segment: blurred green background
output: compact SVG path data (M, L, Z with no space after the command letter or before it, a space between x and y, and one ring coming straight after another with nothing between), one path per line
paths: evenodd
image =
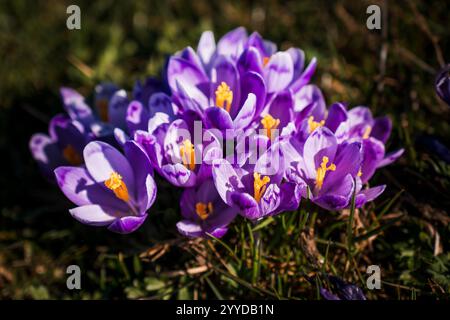
M450 62L449 1L443 1L257 1L112 1L42 1L0 1L0 152L3 164L0 179L0 298L219 298L271 297L247 289L237 281L231 282L216 273L175 273L194 266L195 258L184 252L182 240L176 234L174 223L178 217L178 207L173 207L180 193L161 182L158 201L143 229L127 237L80 225L66 212L70 205L55 187L44 181L28 151L28 141L33 132L47 132L48 119L63 110L59 95L59 86L71 86L91 98L95 84L101 81L112 81L130 91L135 81L149 75L159 75L166 57L188 45L195 48L203 30L213 30L217 39L231 29L241 25L251 32L255 30L284 49L294 46L304 49L308 60L316 56L320 64L313 81L322 88L329 104L334 101L347 101L352 106L368 104L376 115L389 114L395 124L388 148L392 151L402 146L407 150L401 161L377 174L376 182L388 184L388 189L379 201L387 210L377 210L388 219L375 242L361 252L359 263L382 264L385 282L381 291L370 294L370 298L387 299L426 297L448 297L450 283L449 226L449 190L450 168L421 138L431 136L450 147L449 108L436 97L433 84L436 73L445 62ZM277 295L300 298L316 298L314 287L294 272L279 280ZM65 286L65 267L70 264L79 264L83 271L83 291L71 292ZM366 7L371 4L380 4L383 14L382 30L369 31L366 27ZM66 7L76 3L81 9L81 30L66 29ZM329 233L320 223L328 219L319 217L316 234L323 237ZM339 223L329 222L328 227L345 230ZM234 244L232 231L226 240ZM318 242L323 255L327 247ZM141 253L153 249L149 258ZM224 293L218 295L217 287L224 287ZM267 275L278 273L267 268ZM344 265L338 275L346 274Z

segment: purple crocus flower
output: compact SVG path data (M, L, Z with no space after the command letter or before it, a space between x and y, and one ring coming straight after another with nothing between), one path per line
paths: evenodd
M96 126L115 127L124 128L125 115L128 103L126 91L120 90L115 84L109 83L101 83L95 87L94 110L86 103L85 99L82 95L72 88L64 87L60 89L64 107L71 119L81 122L86 128L87 130L96 131L91 129Z
M149 159L144 150L134 141L125 142L124 149L125 155L106 143L95 141L88 143L83 152L85 166L78 167L68 166L59 167L55 171L57 182L60 188L67 198L79 207L70 210L71 215L80 222L93 226L107 226L109 230L123 234L135 231L145 220L147 216L146 212L154 203L156 196L156 185L152 175L153 173Z
M287 181L293 182L301 187L303 197L309 198L318 205L328 210L337 210L345 208L349 206L355 186L354 177L356 177L361 166L361 142L351 142L339 144L334 134L328 128L320 127L313 131L304 144L300 152L298 161L292 161L286 172Z
M209 31L203 33L196 51L189 47L170 58L167 71L168 77L168 83L172 91L174 101L179 107L182 112L189 110L198 113L207 127L225 130L244 130L250 127L263 127L269 136L272 130L280 128L289 122L294 115L294 102L303 87L308 83L314 72L317 60L313 59L308 67L304 70L304 53L300 49L292 48L284 52L277 52L274 44L265 40L256 32L248 36L243 27L231 31L221 38L216 45L213 34Z
M177 223L177 230L183 235L190 237L206 237L208 233L218 238L222 237L228 230L228 225L235 217L237 213L236 208L230 207L221 199L214 185L213 179L208 179L199 186L195 188L186 188L183 192L180 202L181 213L184 219Z
M329 281L335 288L335 293L332 293L331 291L324 288L320 288L320 292L323 298L327 300L367 300L361 288L353 284L349 284L345 282L341 279L337 277L333 276L328 276Z
M65 87L60 89L64 107L70 118L79 121L85 127L85 131L89 133L94 139L104 141L108 143L116 145L114 137L114 128L125 129L125 120L128 103L127 93L123 90L119 90L114 84L108 83L103 83L96 86L94 102L96 112L93 111L86 102L84 97L75 90L70 88Z
M273 215L286 210L293 210L299 207L301 191L296 184L282 181L284 170L277 170L271 175L264 175L264 166L258 163L250 170L231 165L226 159L218 159L213 161L213 177L216 188L222 200L231 207L237 208L242 216L251 220L258 220L269 215ZM282 164L284 160L276 160ZM268 158L262 162L269 162Z
M30 140L29 146L33 157L37 162L44 177L50 181L54 180L53 170L57 167L63 165L70 165L77 166L83 164L82 154L83 150L86 145L93 138L85 130L84 126L78 120L72 120L66 115L61 114L53 117L49 124L49 134L39 133L34 134Z
M389 138L392 128L392 123L388 116L373 119L370 109L366 107L356 107L346 112L345 104L335 103L330 107L327 119L325 122L325 126L331 129L335 134L339 142L344 141L359 141L363 142L362 179L363 183L367 182L373 175L376 169L382 167L386 166L396 161L403 154L404 148L387 154L385 152L385 144Z
M95 140L99 140L116 145L113 133L114 127L124 128L125 122L125 114L128 103L125 90L118 90L114 84L106 83L96 86L95 103L96 109L101 117L105 117L109 122L107 123L100 120L86 102L84 97L74 89L64 87L60 89L63 105L67 115L60 114L52 118L49 125L49 134L37 133L31 137L29 145L32 154L34 158L38 163L43 174L48 180L53 181L54 179L53 171L56 167L64 165L81 165L83 161L82 153L84 148L89 141Z
M202 141L194 141L195 122L202 123L195 120L195 113L193 118L184 117L183 119L178 119L170 123L161 122L153 127L150 120L149 125L149 131L137 130L135 133L134 138L144 149L148 154L156 171L168 181L176 186L183 187L192 187L197 186L206 179L211 177L211 164L212 160L222 155L222 147L220 143L214 135L207 132L199 126L197 134Z
M450 106L450 64L446 66L445 66L439 73L436 78L435 87L436 92L440 98Z

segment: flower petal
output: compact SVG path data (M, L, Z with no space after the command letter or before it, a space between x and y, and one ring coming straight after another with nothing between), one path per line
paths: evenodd
M185 188L182 193L180 200L180 204L181 214L185 219L193 221L198 221L199 219L198 214L197 216L195 208L197 201L198 203L196 188Z
M127 216L122 218L116 219L113 223L112 222L108 228L111 231L121 234L128 234L135 231L136 230L141 226L147 217L147 214L145 214L141 216Z
M280 205L278 210L283 211L290 211L298 209L301 199L302 195L306 189L306 185L303 181L299 184L288 182L282 183L280 187L281 192L281 196Z
M284 89L289 85L293 78L294 70L293 62L289 53L283 52L278 52L272 56L269 62L265 68L265 77L267 85L267 92L272 93L280 91Z
M349 174L354 177L356 176L361 166L361 149L362 147L360 142L355 142L351 143L346 143L341 145L340 144L333 162L336 166L336 170L334 171L327 172L325 178L322 189L322 192L326 193L329 188L333 188L333 186L337 184L341 184L343 179Z
M205 66L209 64L214 53L216 49L216 45L213 32L211 31L204 31L201 36L197 47L197 53L200 58L202 62Z
M105 226L111 224L115 220L120 217L124 216L124 213L109 207L96 204L91 204L74 208L69 210L70 214L77 220L82 223L92 226Z
M169 118L174 118L174 110L173 110L171 98L166 94L161 92L157 93L156 93L151 96L149 102L149 106L150 118L154 116L157 113L163 113L167 114Z
M205 110L205 124L208 130L213 128L221 130L219 131L224 131L228 129L233 129L234 125L230 115L225 109L217 107L210 107Z
M330 107L329 109L327 118L325 122L325 126L331 130L332 132L336 132L336 130L339 126L339 125L347 120L347 113L345 105L341 103L333 103Z
M289 53L293 62L294 68L294 72L293 79L294 81L300 76L302 72L304 67L305 57L303 50L296 48L290 48L285 52Z
M243 105L246 101L242 99L247 99L249 93L253 93L256 97L255 116L258 116L262 111L265 105L266 97L266 86L262 76L255 72L247 72L242 76L241 81L241 100L240 105Z
M266 52L266 46L264 42L264 40L258 32L253 32L248 38L247 42L246 43L246 47L252 47L256 49L259 53L261 57L270 57L270 53Z
M143 106L141 102L134 100L128 105L127 112L125 119L127 124L127 127L130 133L131 134L138 130L146 130L150 116L148 109Z
M374 200L375 199L385 191L386 185L382 185L378 186L363 190L358 193L357 197L360 197L359 201L357 201L356 206L358 208L362 206L366 203Z
M281 120L277 128L280 130L281 129L288 125L289 121L290 123L294 116L294 102L292 94L289 90L284 90L279 92L272 101L269 107L268 112L273 118Z
M363 139L362 158L361 173L362 173L361 177L362 183L367 182L373 175L378 165L383 158L385 153L385 149L384 144L380 141L374 138Z
M84 97L75 90L67 87L61 87L60 92L66 112L68 113L71 119L81 121L83 124L88 125L94 121L94 116L92 110L85 102Z
M185 92L190 98L195 100L200 106L208 105L208 98L204 91L204 85L210 81L203 70L199 69L199 67L184 59L174 56L170 58L167 71L168 83L173 93L178 94L184 94L177 83L181 83Z
M223 201L230 205L234 205L230 198L231 193L243 189L244 187L239 176L228 161L224 159L218 159L213 161L212 176L213 174L214 183L219 194Z
M247 193L239 192L233 192L230 196L231 203L239 208L241 215L246 218L251 220L255 220L261 218L262 216L260 212L258 204L254 198Z
M262 58L260 53L255 47L250 47L245 49L243 53L241 54L237 63L238 70L241 76L248 72L254 72L259 74L263 74Z
M236 60L243 50L245 42L247 41L247 33L244 27L239 27L233 30L232 30L223 36L218 42L217 47L217 51L218 55L230 56L233 60Z
M218 229L222 228L226 229L226 228L234 219L238 212L236 207L230 207L224 203L219 198L220 203L218 204L216 201L213 214L206 219L204 223L204 229L209 233L211 233Z
M259 204L260 208L260 213L261 217L267 216L268 215L272 215L280 211L276 209L278 209L280 205L281 201L281 193L280 189L278 185L274 183L271 183L267 188L262 197Z
M134 177L135 185L133 186L128 186L129 189L134 188L135 199L141 206L142 211L148 210L148 204L149 202L153 203L156 192L156 187L152 178L149 179L148 177L153 175L153 169L149 157L141 146L139 146L137 142L129 140L125 143L124 147L124 151L127 159L132 164L132 168ZM148 185L152 189L150 190L146 189ZM147 198L149 193L151 195L151 199Z
M175 164L167 164L162 166L161 172L168 181L174 185L180 187L191 187L195 185L196 181L196 177L195 173L189 170L184 166L180 162Z
M121 175L126 185L134 192L133 186L135 185L133 169L132 168L126 157L114 148L103 142L97 141L93 141L86 146L83 153L87 169L89 173L96 182L102 183L110 178L111 173L116 172ZM135 196L133 192L131 196Z
M450 65L446 65L439 73L436 78L435 84L435 88L436 92L440 98L450 106L450 78L449 74L450 70Z
M32 136L29 143L29 148L33 157L37 162L42 173L45 177L47 179L50 181L54 180L53 170L57 167L66 163L66 162L62 157L60 149L58 147L57 143L52 140L48 135L37 133Z
M123 148L123 146L127 140L131 139L130 138L125 132L125 131L119 128L115 128L113 134L114 132L114 137L117 143Z
M326 107L325 100L321 91L317 86L313 85L305 85L304 87L294 94L295 107L294 108L295 111L301 113L303 117L312 115L315 121L319 121L325 119ZM309 112L307 114L303 111L307 110Z
M328 194L324 194L314 199L312 201L321 207L327 210L332 210L330 211L339 210L345 208L349 203L349 198L345 197L341 195Z
M194 222L189 220L180 220L176 225L178 232L184 236L191 237L201 237L205 234L204 233L200 225L200 224Z
M237 130L244 129L250 124L254 117L256 109L256 98L255 94L251 93L249 93L245 102L234 120L234 128Z
M339 210L347 207L350 203L354 190L355 185L353 177L349 174L343 179L342 179L340 184L336 184L331 187L325 192L320 191L318 196L313 199L313 202L317 203L320 206L328 210Z
M403 155L403 154L405 150L403 148L398 150L387 154L384 159L379 162L377 166L377 168L383 167L388 165L394 162Z
M121 211L128 211L127 207L124 202L116 198L112 192L108 192L102 185L93 180L85 168L79 167L58 167L55 171L56 180L61 190L69 200L79 206L82 206L92 204L104 205Z
M215 104L215 92L219 85L224 82L228 85L233 94L233 98L231 106L230 113L231 117L234 118L238 111L240 99L240 89L239 74L235 65L230 58L223 56L219 56L212 67L211 72L211 97Z
M371 136L379 140L384 143L387 141L391 133L392 127L392 122L389 117L385 116L386 117L375 118L373 126L371 132Z
M301 90L304 86L308 84L314 74L315 70L317 66L317 59L314 57L310 62L309 64L300 76L295 81L290 87L291 91L295 94Z
M307 139L304 145L303 153L303 157L305 166L305 172L309 178L316 178L316 171L320 166L324 156L328 157L329 163L333 163L337 148L337 141L335 137L331 131L327 128L322 127L316 129Z
M196 88L185 84L175 79L176 83L177 90L174 94L173 99L179 103L183 111L192 111L200 115L203 113L203 109L210 106L208 99L208 97Z
M115 92L115 93L111 98L108 109L108 118L109 122L114 126L122 129L126 129L126 120L129 101L128 100L127 94L125 90L120 90Z
M228 230L228 228L224 227L220 228L217 228L209 231L207 232L216 238L221 238L225 235Z

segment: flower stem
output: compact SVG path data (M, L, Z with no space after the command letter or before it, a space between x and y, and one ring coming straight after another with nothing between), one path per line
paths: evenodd
M355 209L355 200L356 194L355 190L352 196L351 202L351 206L348 220L347 229L347 249L349 261L351 261L353 257L353 224Z
M252 280L252 284L255 285L258 281L260 272L261 252L261 242L260 231L258 230L256 231L252 231L253 233L254 244L253 255L253 261ZM259 221L255 222L254 227L258 226Z

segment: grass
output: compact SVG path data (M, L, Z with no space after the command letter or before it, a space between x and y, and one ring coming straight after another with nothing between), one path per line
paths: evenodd
M374 1L299 1L227 2L141 1L122 3L107 0L101 2L77 1L82 11L82 31L68 31L65 27L65 8L72 2L22 1L0 3L0 131L0 149L4 163L0 180L0 298L5 299L138 299L243 299L258 298L281 299L318 299L319 286L328 286L326 275L333 274L361 287L369 299L448 299L450 290L449 216L450 192L450 166L430 146L425 138L433 137L450 147L449 108L436 98L433 87L434 75L450 53L450 36L447 21L448 5L444 2L414 1L410 3ZM56 188L41 178L27 148L28 140L32 133L46 130L48 119L62 110L58 95L58 86L69 85L88 95L99 80L114 81L130 90L134 80L160 72L166 56L188 45L195 46L202 31L210 28L219 36L240 24L257 31L284 49L293 46L301 47L309 58L317 56L320 68L313 81L323 89L327 102L346 101L352 106L369 105L376 115L389 114L394 122L394 129L387 150L405 147L406 153L397 163L378 171L372 183L388 185L387 190L378 200L362 209L326 213L304 200L298 210L267 219L255 226L238 217L224 239L187 240L179 236L174 227L179 218L179 207L174 205L181 193L160 180L157 202L143 228L129 236L120 236L103 229L89 228L74 221L67 212L71 205ZM365 26L365 7L378 2L388 14L381 31L368 31ZM69 264L78 264L82 270L82 290L74 292L67 290L65 269ZM366 290L367 266L380 265L382 272L382 290Z

